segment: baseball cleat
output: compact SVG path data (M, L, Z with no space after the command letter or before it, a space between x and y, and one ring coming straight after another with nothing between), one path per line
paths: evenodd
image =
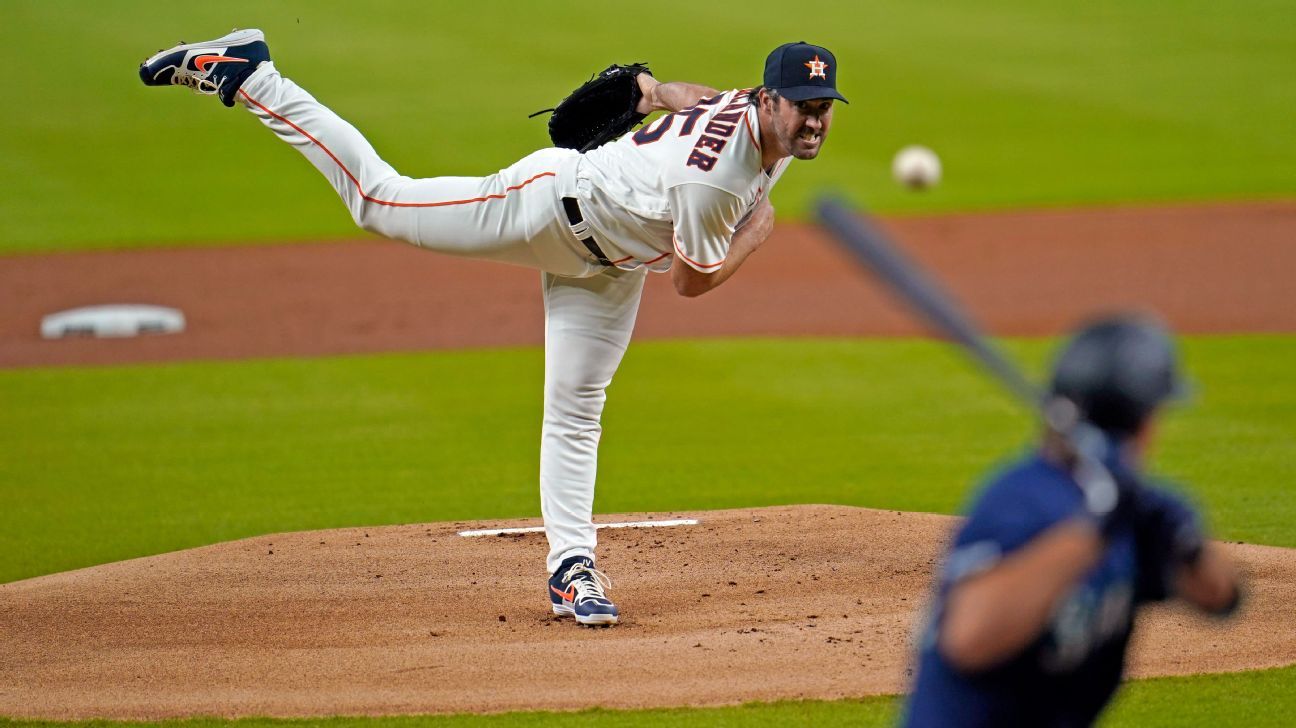
M218 96L224 105L233 107L235 94L242 83L260 64L270 59L262 31L253 29L235 31L225 36L207 42L179 45L159 52L142 63L139 68L139 75L145 85L154 86L180 85L188 87L196 93Z
M578 623L589 626L603 626L617 624L619 613L617 608L606 595L604 590L611 587L611 579L596 569L591 558L583 556L574 556L565 559L548 581L548 590L554 615L573 615Z

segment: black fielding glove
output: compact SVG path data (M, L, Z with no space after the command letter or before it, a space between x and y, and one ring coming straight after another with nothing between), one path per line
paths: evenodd
M637 108L643 96L637 78L642 73L652 73L644 63L624 65L611 65L575 90L553 109L536 112L532 117L551 111L552 115L549 121L549 133L554 146L586 152L621 136L642 122L646 115L638 113Z

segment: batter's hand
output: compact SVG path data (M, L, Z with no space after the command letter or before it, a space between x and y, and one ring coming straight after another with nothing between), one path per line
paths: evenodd
M1138 492L1132 511L1136 537L1140 543L1140 554L1149 554L1160 569L1181 565L1193 566L1200 557L1206 541L1199 517L1190 506L1167 492L1147 486Z
M642 93L642 97L639 102L636 109L637 113L646 115L657 109L662 108L658 103L656 97L656 88L662 84L648 73L641 73L636 78Z

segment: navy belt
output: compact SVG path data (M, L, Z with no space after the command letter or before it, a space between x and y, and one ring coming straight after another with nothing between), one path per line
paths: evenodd
M598 246L593 236L589 234L589 228L582 215L577 200L571 197L563 197L562 202L572 231L579 240L598 261L601 265L610 267L614 265Z

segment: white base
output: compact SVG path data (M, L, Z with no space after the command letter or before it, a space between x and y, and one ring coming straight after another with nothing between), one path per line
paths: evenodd
M596 524L596 529L635 528L647 528L696 525L700 522L696 519L676 519L672 520L628 522L601 524ZM463 537L495 536L507 534L544 533L543 526L529 527L461 531L457 534Z
M185 329L185 318L183 313L176 309L150 305L128 304L114 304L78 308L47 315L42 319L41 334L43 338L54 339L73 336L116 337L129 337L150 333L179 333Z

